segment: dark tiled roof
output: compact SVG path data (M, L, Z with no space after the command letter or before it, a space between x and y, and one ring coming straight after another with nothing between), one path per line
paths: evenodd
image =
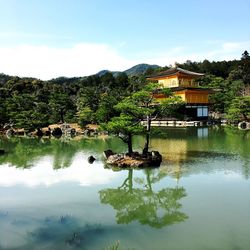
M211 93L214 93L215 91L214 89L210 88L194 87L174 87L170 89L174 92L176 91L187 90L203 91L207 91Z
M177 73L181 73L186 75L197 76L201 76L205 75L203 73L199 73L186 70L178 67L173 67L175 68L171 68L167 70L160 72L159 74L148 77L149 79L152 78L168 76L175 75Z

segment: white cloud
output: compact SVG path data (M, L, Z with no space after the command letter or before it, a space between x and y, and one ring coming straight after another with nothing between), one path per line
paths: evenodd
M199 50L200 52L195 52L197 49L183 46L172 48L167 49L169 50L164 51L157 55L153 56L150 58L144 58L144 62L152 64L158 64L162 66L170 65L170 64L174 65L175 62L182 63L188 60L195 61L199 62L205 59L212 61L232 60L236 59L240 59L241 55L244 50L249 50L250 46L250 41L238 42L231 42L213 41L215 42L209 41L205 41L203 45L201 43Z
M241 43L236 43L229 42L222 44L222 47L224 51L228 51L229 52L237 50L241 47Z
M64 168L56 170L52 169L53 161L53 157L45 157L36 162L34 166L30 169L23 169L11 167L7 164L1 166L0 171L0 187L10 187L18 185L22 185L30 187L35 187L41 185L46 186L50 186L54 185L58 183L67 182L73 182L77 183L82 186L87 186L104 184L109 183L115 178L122 173L117 172L109 171L103 168L103 164L96 162L90 166L87 161L83 162L81 153L74 158L72 165L68 168Z
M178 46L180 47L175 47L164 50L166 51L161 51L161 53L158 53L149 57L143 59L143 62L150 64L157 64L161 66L165 66L174 65L176 62L181 63L182 63L188 60L195 61L205 60L204 55L204 54L195 53L191 53L188 51L191 51L187 48L183 46Z
M81 43L69 48L57 48L45 46L25 45L10 47L0 47L0 71L6 74L22 76L36 77L44 80L62 76L72 77L75 76L84 76L94 74L103 69L116 70L124 70L132 66L135 62L122 58L116 50L105 44L99 44Z
M79 43L71 47L58 48L46 46L28 45L22 45L10 47L0 47L0 72L11 75L26 76L39 78L45 80L62 76L70 77L79 76L85 76L94 74L101 70L106 69L114 71L123 71L139 63L157 64L161 66L172 65L176 62L182 63L187 60L196 61L203 61L204 59L213 60L228 60L239 59L244 50L249 50L250 46L250 41L237 42L209 41L205 41L198 46L200 47L181 46L163 49L159 48L155 48L153 53L148 50L143 51L139 50L137 56L135 55L136 59L128 59L120 55L119 51L126 49L125 42L121 43L118 47L114 48L106 44Z
M207 59L216 60L229 60L240 59L241 55L244 51L245 50L249 50L250 46L250 41L244 41L242 42L223 42L217 45L216 48L206 53Z

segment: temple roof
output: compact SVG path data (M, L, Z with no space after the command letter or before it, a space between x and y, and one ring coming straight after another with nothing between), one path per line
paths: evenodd
M174 87L172 88L171 88L173 92L178 91L187 90L202 91L208 91L209 93L213 93L218 91L216 90L211 88L195 87Z
M206 92L213 93L221 91L220 89L205 88L203 87L172 87L171 90L173 92L184 91L182 90L189 91L196 91L200 92L198 91L204 92L204 91ZM157 89L155 93L161 93L162 89Z
M147 78L149 79L153 79L159 77L163 77L175 75L179 73L186 75L197 77L203 76L204 75L203 73L199 73L186 70L178 67L173 67L175 68L171 68L163 71L155 75L153 75Z

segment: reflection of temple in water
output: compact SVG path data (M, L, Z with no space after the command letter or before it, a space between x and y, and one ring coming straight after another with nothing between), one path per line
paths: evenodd
M186 140L176 139L170 139L153 138L150 142L150 147L162 153L163 159L164 159L170 162L176 163L185 161L187 157L187 142Z
M190 158L201 153L198 148L196 148L192 142L194 140L207 138L209 132L207 127L203 127L199 128L195 128L186 130L187 129L172 129L170 134L168 130L167 138L160 138L162 137L154 138L150 139L150 148L158 151L162 154L163 158L163 163L161 166L160 170L169 175L174 177L178 181L182 175L185 170L183 163L188 162Z
M200 138L207 138L208 136L208 127L200 127L202 128L197 128L197 137Z
M181 176L181 174L183 170L181 166L181 163L186 161L187 159L187 146L188 142L186 140L180 139L167 139L155 138L150 141L150 147L158 151L162 154L163 158L163 162L167 162L167 165L162 164L160 171L162 171L169 175L175 177L178 181Z

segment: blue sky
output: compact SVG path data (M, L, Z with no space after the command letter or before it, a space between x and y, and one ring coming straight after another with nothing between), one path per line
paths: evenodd
M250 20L249 10L250 6L250 0L239 0L235 1L221 0L126 0L0 0L0 72L13 75L37 77L43 79L48 79L61 76L83 76L93 74L103 69L116 70L124 70L138 63L149 63L164 66L188 60L196 61L211 60L222 60L239 59L244 50L250 51L250 34L249 30Z

